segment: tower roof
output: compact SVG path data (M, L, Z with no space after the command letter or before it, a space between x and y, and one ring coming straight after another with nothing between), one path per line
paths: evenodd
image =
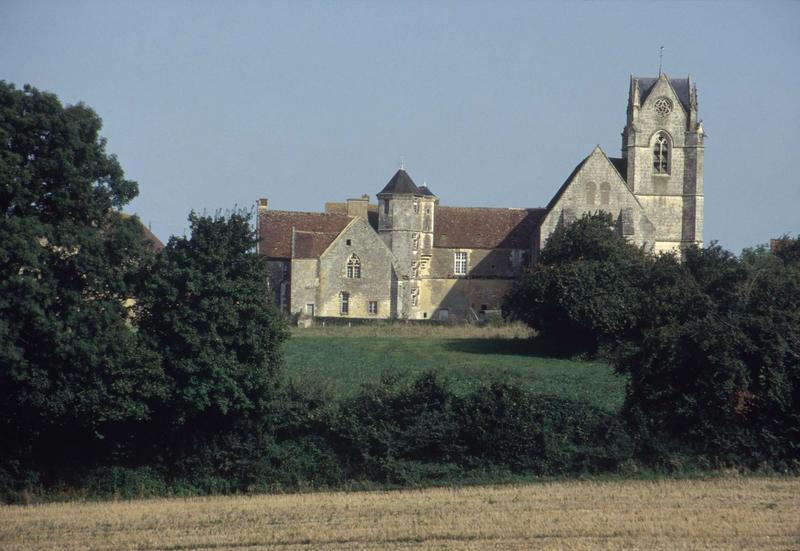
M418 187L420 193L424 196L431 196L435 197L435 194L428 188L426 184L422 184L424 185Z
M422 194L420 190L402 167L395 174L379 194L407 194L420 195Z
M690 109L690 78L681 78L677 79L669 78L669 82L683 105L684 109L688 112ZM642 105L659 79L659 77L638 77L634 76L633 78L638 81L640 94L640 101Z

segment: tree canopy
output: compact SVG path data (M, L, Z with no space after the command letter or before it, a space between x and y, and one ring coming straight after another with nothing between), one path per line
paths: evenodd
M3 442L15 442L1 453L17 457L47 457L53 453L67 461L100 455L98 446L108 451L121 424L149 418L151 401L163 392L162 379L156 356L149 351L131 326L125 300L131 298L138 269L149 252L138 219L121 216L118 210L137 195L137 183L125 179L117 159L105 152L105 140L100 137L101 119L86 105L63 106L55 96L28 86L21 90L0 81L0 317L0 423Z

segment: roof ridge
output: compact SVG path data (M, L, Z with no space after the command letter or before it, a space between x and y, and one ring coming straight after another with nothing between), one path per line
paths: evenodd
M300 211L288 210L270 209L260 214L281 213L297 214L312 215L322 216L341 217L349 217L349 215L342 213L316 212L318 211Z

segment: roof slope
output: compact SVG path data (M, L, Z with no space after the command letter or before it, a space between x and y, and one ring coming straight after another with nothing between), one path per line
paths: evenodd
M530 247L532 237L542 217L545 213L544 209L475 208L460 207L437 207L434 228L434 246L441 248L480 248L485 249L496 248L525 249Z
M298 232L308 232L338 235L353 219L347 215L339 214L317 213L268 210L259 214L259 251L267 257L289 259L292 255L292 227ZM319 246L324 237L312 238L307 238L303 245L307 251Z
M690 109L690 83L689 78L677 79L669 78L669 82L683 105L684 109L688 112ZM640 103L643 104L658 80L658 77L633 77L639 82L640 99Z
M379 194L408 194L421 195L420 189L416 185L404 169L400 168L394 175Z
M295 248L293 258L317 258L327 249L340 233L338 232L321 232L295 231Z

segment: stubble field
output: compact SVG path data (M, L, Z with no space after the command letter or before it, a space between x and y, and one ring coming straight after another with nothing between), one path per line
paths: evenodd
M34 550L49 549L141 550L212 549L563 549L579 550L616 549L670 550L787 550L800 548L800 478L740 478L734 477L699 480L616 481L568 481L515 486L502 486L386 492L320 493L298 494L8 506L0 508L0 548Z

